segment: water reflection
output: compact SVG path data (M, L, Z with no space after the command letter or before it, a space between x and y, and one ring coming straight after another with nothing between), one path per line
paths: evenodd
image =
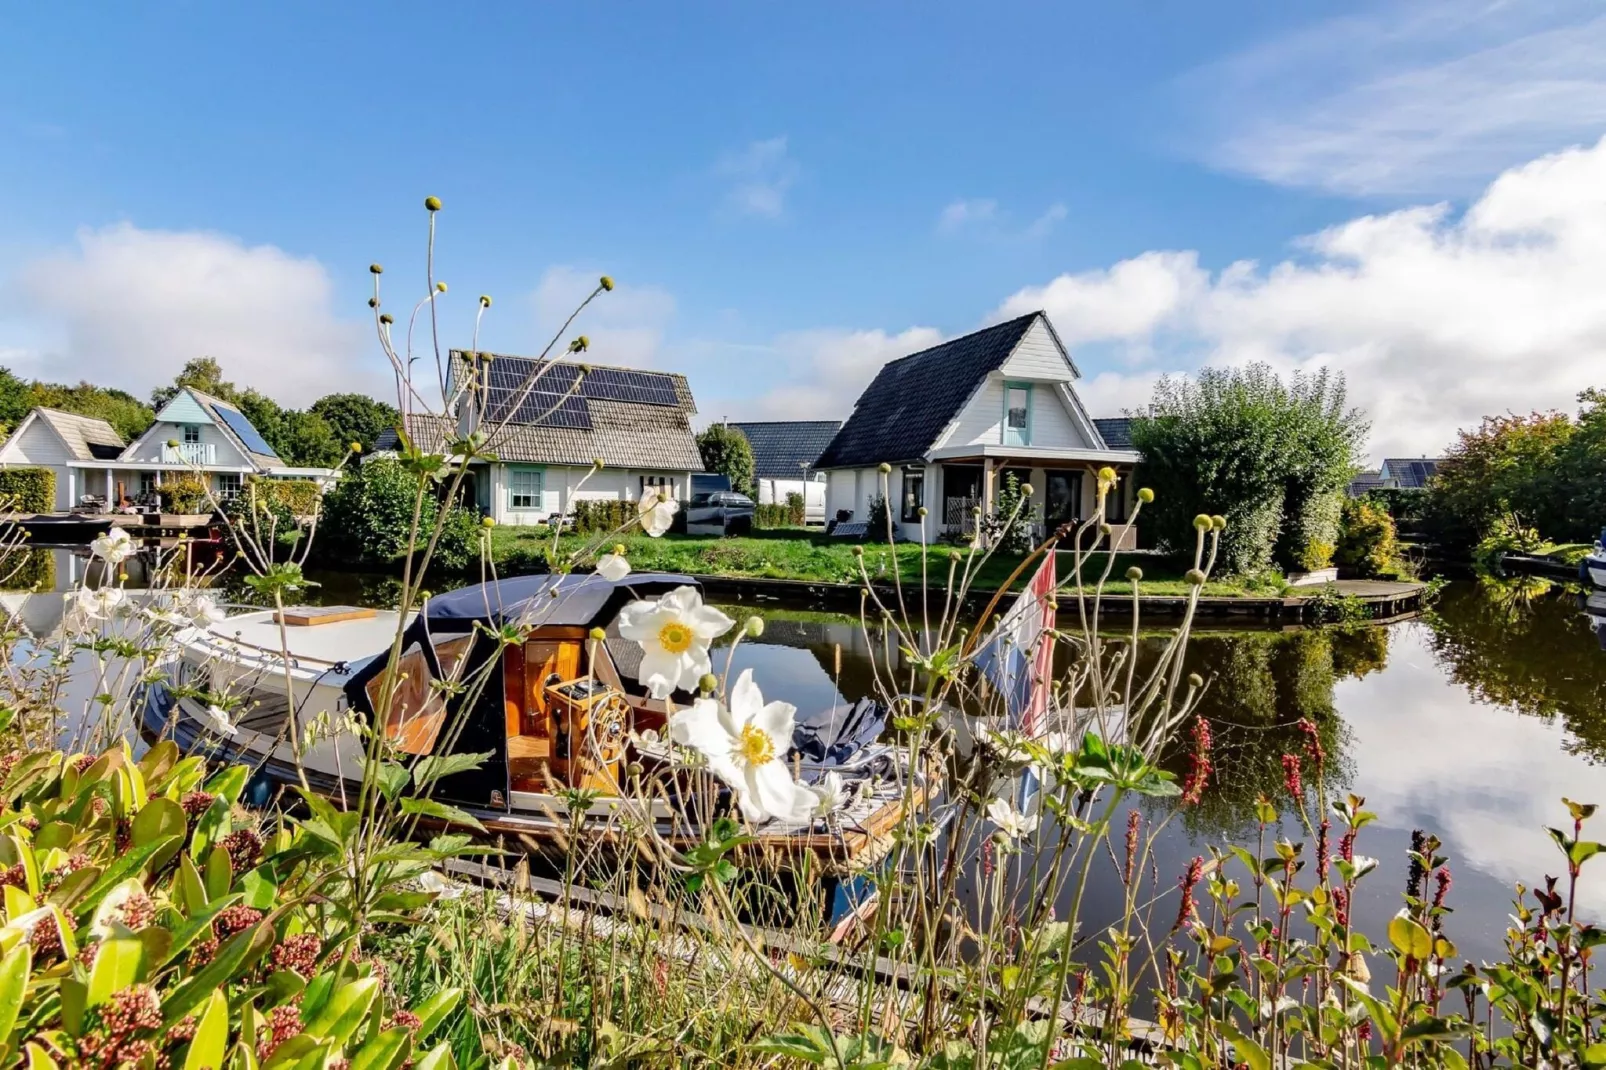
M1361 794L1380 819L1363 834L1362 851L1385 860L1380 872L1363 884L1353 912L1370 931L1381 931L1398 907L1405 874L1404 852L1412 829L1423 828L1442 837L1455 876L1453 934L1464 955L1478 959L1498 956L1514 882L1535 885L1560 862L1543 829L1566 821L1561 796L1606 803L1606 659L1596 627L1606 628L1606 599L1597 599L1593 620L1581 598L1543 584L1522 582L1494 585L1454 584L1421 620L1347 630L1203 631L1191 643L1186 667L1211 681L1199 709L1214 725L1216 774L1201 804L1173 815L1158 807L1145 810L1146 822L1170 820L1156 847L1156 876L1166 887L1207 844L1253 839L1255 799L1263 794L1286 803L1281 757L1304 747L1298 721L1315 723L1329 762L1329 787ZM874 665L897 661L887 636L840 615L766 609L763 638L742 642L730 656L732 671L753 668L767 695L786 698L806 716L841 710L878 693ZM61 620L61 592L80 582L91 563L82 552L37 549L29 556L26 586L46 593L0 592L0 607L37 637L54 634ZM386 604L395 598L394 579L320 574L313 598L326 604ZM1099 870L1087 904L1089 925L1118 910L1119 890L1112 864ZM1579 904L1593 918L1606 917L1606 870L1587 880ZM1179 776L1186 772L1186 746L1179 744L1162 761ZM1140 664L1156 657L1164 635L1140 640ZM244 601L250 592L225 580L220 593L227 600ZM129 565L131 587L143 581L137 559ZM1304 831L1290 826L1285 834L1302 840ZM751 607L731 607L733 616L746 616Z

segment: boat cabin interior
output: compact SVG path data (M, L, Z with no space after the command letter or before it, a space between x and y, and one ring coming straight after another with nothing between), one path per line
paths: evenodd
M370 713L386 708L385 689L393 689L384 730L394 745L406 754L465 753L490 754L479 770L442 779L439 795L484 806L505 807L525 793L549 795L573 787L620 794L627 734L665 728L668 706L648 696L635 677L640 661L639 646L618 636L616 620L624 605L694 581L648 574L614 584L596 577L532 577L499 581L503 587L525 580L540 581L540 592L497 611L475 608L474 587L444 597L471 609L466 618L436 604L410 628L394 678L379 665L353 679ZM500 629L510 622L523 625L523 641L503 647L472 626L476 622ZM576 606L549 593L556 582L589 595ZM555 602L545 613L530 613L526 602L537 597ZM600 626L607 637L599 643L589 637ZM588 591L581 583L605 588ZM504 601L512 591L497 592Z

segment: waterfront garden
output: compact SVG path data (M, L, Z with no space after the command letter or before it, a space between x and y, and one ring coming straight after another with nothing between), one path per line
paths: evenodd
M186 687L223 742L250 711L219 676L179 682L166 674L189 628L215 625L224 589L276 608L321 598L311 557L321 537L339 554L367 537L349 522L283 526L284 510L252 496L225 514L234 555L212 570L173 547L142 563L149 591L130 591L134 547L103 536L85 579L65 585L55 628L29 628L25 604L7 612L0 809L0 1065L198 1067L757 1066L1073 1068L1151 1063L1189 1067L1593 1065L1605 1059L1591 956L1600 939L1589 799L1569 803L1509 866L1466 864L1450 848L1478 849L1460 821L1483 812L1473 791L1432 811L1447 827L1417 829L1400 793L1455 779L1454 726L1436 721L1426 739L1379 715L1381 690L1339 716L1340 695L1369 681L1431 652L1536 723L1560 713L1485 628L1333 629L1223 637L1196 630L1192 612L1226 566L1248 577L1290 553L1307 563L1338 552L1343 516L1316 466L1281 473L1274 510L1176 501L1181 475L1122 523L1143 524L1151 503L1178 559L1173 574L1101 556L1103 509L1069 537L1055 592L1054 732L1027 737L966 658L990 622L956 608L967 589L992 587L1023 563L980 546L850 546L797 535L706 542L670 535L675 503L653 499L612 529L539 540L549 574L702 571L729 544L735 574L825 576L864 590L862 613L841 619L699 607L700 642L670 652L685 703L671 782L629 777L607 837L582 830L594 793L561 788L573 826L556 870L541 872L515 842L486 842L472 817L433 797L441 778L474 770L476 754L406 754L382 729L402 689L398 628L372 722L306 709L290 721L293 748L344 732L361 744L352 795L312 790L304 774L277 796L247 797L256 770L133 733L144 685ZM942 790L907 802L881 862L853 875L878 896L851 932L833 933L816 904L825 875L746 848L778 808L822 801L751 728L747 674L772 704L876 700L890 713L890 737ZM405 444L382 477L401 490L401 533L383 551L396 573L378 596L404 617L441 585L435 555L460 555L445 576L487 578L535 543L437 505L458 500L464 466ZM730 801L699 844L668 844L640 814L671 799L673 782ZM1575 660L1590 652L1547 604L1529 595L1456 607L1462 623L1495 604L1510 626ZM1151 581L1187 600L1183 616L1156 629L1137 616L1111 631L1086 612L1095 598L1148 592ZM393 340L376 270L375 328L400 377L442 355ZM1289 412L1343 414L1329 385L1295 389ZM486 423L452 445L454 457L492 453L502 429ZM539 616L475 635L492 652L516 645ZM486 685L467 667L441 682L442 703ZM1519 869L1509 921L1490 904L1509 867ZM1390 782L1353 763L1403 764L1406 779ZM1595 694L1565 700L1589 724ZM487 865L506 878L484 886L467 878ZM777 787L760 793L736 754ZM1207 403L1178 387L1179 414ZM1265 416L1268 442L1289 426Z

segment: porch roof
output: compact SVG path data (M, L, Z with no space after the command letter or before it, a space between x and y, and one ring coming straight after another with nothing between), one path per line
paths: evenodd
M945 446L927 453L927 460L933 462L983 461L988 460L1010 462L1051 462L1118 465L1136 465L1142 458L1136 450L1122 449L1108 449L1104 450L1019 446L995 444Z

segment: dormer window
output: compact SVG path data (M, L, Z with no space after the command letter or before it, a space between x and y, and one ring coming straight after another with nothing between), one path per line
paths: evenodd
M197 425L187 424L182 426L182 441L186 444L199 444L201 440L201 428Z
M1032 387L1031 383L1005 382L1003 444L1027 446L1031 444L1031 417Z

